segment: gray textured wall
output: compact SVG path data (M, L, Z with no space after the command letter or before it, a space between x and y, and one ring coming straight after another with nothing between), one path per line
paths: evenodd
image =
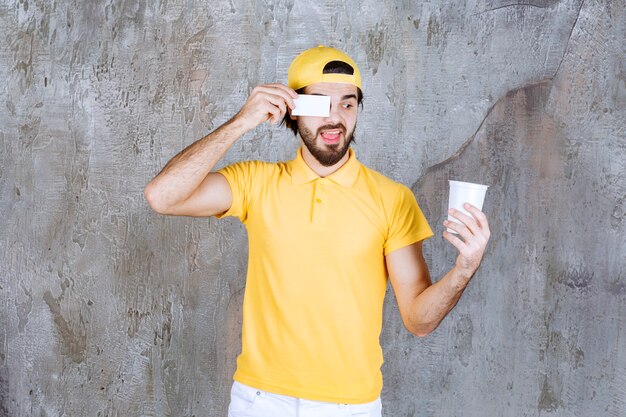
M432 2L358 1L84 1L2 0L0 6L0 303L0 416L224 416L240 338L240 318L247 255L245 229L234 220L170 218L152 214L142 196L143 186L175 153L228 119L243 103L252 85L285 80L289 62L302 49L324 43L347 50L363 70L366 100L359 120L357 154L362 162L411 187L437 234L424 248L435 279L453 264L455 253L441 236L448 178L490 183L485 209L491 218L493 237L483 265L453 313L428 339L415 339L403 329L392 294L388 296L382 342L385 353L383 402L386 416L626 416L626 4L622 1L569 0ZM268 160L291 159L298 142L282 129L262 126L233 146L223 163L252 158Z

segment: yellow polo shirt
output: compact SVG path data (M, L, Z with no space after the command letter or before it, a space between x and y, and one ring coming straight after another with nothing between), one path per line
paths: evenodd
M355 404L373 401L380 396L383 384L381 369L383 357L379 341L382 323L382 312L388 277L384 255L433 235L410 189L360 164L350 148L350 158L338 171L322 179L304 163L300 149L294 161L274 163L251 161L237 163L218 170L229 182L233 196L232 207L220 216L236 216L246 225L249 242L248 273L243 305L242 351L237 360L236 381L265 391L312 400Z

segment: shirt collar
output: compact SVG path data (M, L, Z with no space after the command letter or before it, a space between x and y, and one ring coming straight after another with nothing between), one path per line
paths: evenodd
M353 186L358 176L360 169L360 163L356 158L353 149L349 148L349 160L335 172L327 177L326 178L344 187L349 188ZM302 184L316 180L320 178L306 163L302 156L302 149L300 148L297 152L295 159L290 161L292 181L296 184Z

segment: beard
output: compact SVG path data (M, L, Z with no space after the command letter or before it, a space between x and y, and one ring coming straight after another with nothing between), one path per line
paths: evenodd
M298 132L308 150L320 164L327 167L332 166L339 162L345 155L349 148L350 144L354 141L356 125L352 131L348 135L344 124L329 125L325 125L318 128L315 134L306 127L302 126L298 122ZM322 130L331 130L333 129L340 129L345 138L345 142L339 142L337 144L318 146L315 140Z

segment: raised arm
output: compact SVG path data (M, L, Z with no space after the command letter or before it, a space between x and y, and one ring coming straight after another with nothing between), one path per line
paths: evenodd
M293 99L298 97L295 91L281 84L275 83L255 87L245 104L234 117L214 131L186 148L170 160L159 174L148 183L143 193L151 207L158 213L171 215L205 217L222 213L228 210L232 203L232 194L227 180L220 174L211 171L228 150L241 136L266 121L275 124L281 121L288 107L293 109L294 105Z
M387 255L386 262L390 278L404 325L414 335L424 337L434 330L457 303L470 280L479 266L490 235L489 227L486 216L473 206L465 206L473 218L455 210L449 213L464 223L462 224L446 221L444 225L458 232L463 240L446 231L443 236L460 251L453 268L442 278L434 284L431 283L428 268L422 254L422 243L419 242L392 252Z

